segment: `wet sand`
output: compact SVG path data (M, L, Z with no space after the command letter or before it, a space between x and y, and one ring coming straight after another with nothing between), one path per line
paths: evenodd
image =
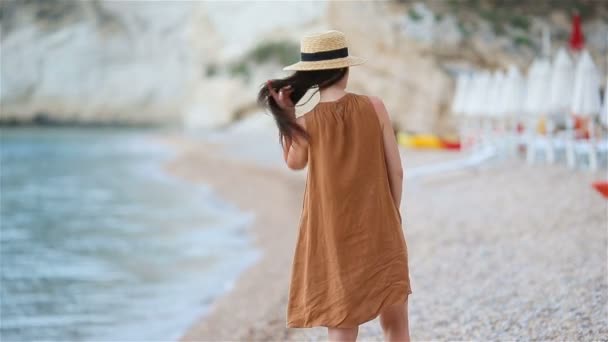
M241 210L255 213L255 218L251 230L257 247L263 252L259 262L242 274L232 290L213 304L209 314L190 328L181 339L184 341L231 341L283 339L274 328L283 324L284 311L283 307L287 297L288 276L291 265L291 256L296 236L301 204L300 200L304 189L303 185L304 174L293 174L271 168L263 168L252 164L219 156L215 147L173 137L166 141L174 145L179 152L178 158L167 165L167 169L175 175L191 181L210 184L219 195L237 205Z
M410 324L412 340L495 340L499 339L598 340L608 336L608 273L606 265L608 237L608 202L599 196L589 185L601 175L569 170L562 166L527 165L514 159L483 164L479 167L422 177L406 183L402 211L409 255L413 293L410 297ZM276 165L267 167L226 156L219 147L176 136L163 138L165 142L173 145L179 154L166 168L175 175L191 181L211 184L219 195L257 216L251 229L256 245L263 253L258 263L243 273L231 291L216 301L209 313L191 326L181 341L326 341L326 328L285 329L285 314L289 277L304 187L305 171L294 172ZM459 154L449 153L403 151L405 172L414 167L447 159L462 158ZM377 318L360 327L359 341L383 341Z

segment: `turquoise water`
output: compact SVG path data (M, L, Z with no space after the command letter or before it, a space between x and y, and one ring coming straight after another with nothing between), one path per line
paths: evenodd
M172 151L149 138L160 132L150 130L83 128L17 128L2 130L0 136L0 198L1 314L0 337L2 341L52 340L57 341L155 341L175 339L208 308L213 299L228 289L241 271L255 261L259 253L252 248L247 232L252 215L238 211L234 206L216 197L210 188L191 184L172 177L163 171L162 164L172 157Z

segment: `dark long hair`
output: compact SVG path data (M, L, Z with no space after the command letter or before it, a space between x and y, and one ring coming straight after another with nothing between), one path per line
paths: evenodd
M326 88L337 83L346 75L348 68L340 68L338 69L315 70L309 71L297 71L290 76L282 79L274 79L270 81L271 87L277 91L286 86L290 86L294 89L290 97L293 103L297 104L309 89L313 88L317 88L317 92L322 89ZM281 143L284 137L291 140L297 135L309 139L307 132L300 126L296 122L295 118L289 115L282 110L270 94L267 84L264 84L259 91L257 100L259 104L270 111L274 118L279 130L279 140Z

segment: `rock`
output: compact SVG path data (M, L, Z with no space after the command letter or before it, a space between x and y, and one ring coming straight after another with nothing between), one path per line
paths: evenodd
M46 111L55 119L61 120L66 119L80 121L106 121L110 120L160 122L175 120L175 115L188 92L188 87L192 80L201 74L200 55L192 48L188 31L189 26L176 24L187 20L195 6L190 3L178 6L169 6L165 3L151 3L144 6L126 2L116 3L101 3L104 12L120 23L120 29L108 31L99 21L84 17L51 30L42 29L35 23L22 23L6 34L3 42L2 95L3 108L0 118L5 119L11 115L26 119L39 111ZM87 6L93 3L73 3L73 6Z
M223 126L233 121L233 113L238 109L251 103L251 96L243 96L243 85L241 80L234 78L230 79L226 78L214 78L206 81L207 82L197 84L195 89L192 89L192 96L184 107L182 114L184 124L186 129L206 129Z

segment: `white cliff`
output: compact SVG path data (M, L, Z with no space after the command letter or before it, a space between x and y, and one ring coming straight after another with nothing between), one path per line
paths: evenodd
M27 121L37 117L69 122L174 123L197 129L218 127L255 110L255 98L258 88L266 79L288 75L278 60L251 61L257 50L267 42L279 42L279 48L294 48L296 55L298 41L303 34L328 29L345 31L350 41L350 52L370 60L351 73L350 90L383 97L395 123L400 129L418 132L450 133L452 128L450 111L455 77L459 72L478 68L501 69L514 64L525 70L533 57L539 53L540 31L549 24L555 34L553 51L565 43L570 21L562 9L540 16L511 15L508 20L481 18L479 13L505 13L463 8L457 14L452 6L465 6L456 2L435 2L417 3L408 1L378 2L187 2L84 1L41 0L28 2L8 1L0 2L1 49L0 122ZM608 51L605 39L608 28L606 13L600 11L600 19L587 22L584 27L588 45L598 65L605 69L604 59ZM519 22L510 26L500 26L509 21Z
M68 1L66 11L51 21L40 20L38 14L44 5L23 5L16 2L3 3L5 14L2 19L0 117L4 121L27 121L38 115L49 119L82 122L168 122L179 123L185 118L191 122L205 126L215 126L229 121L234 111L240 106L254 102L254 93L242 93L246 86L242 79L227 77L206 78L206 69L209 63L225 63L249 48L266 35L277 36L276 32L282 30L291 37L295 37L302 26L309 26L324 10L324 5L267 3L157 2L136 2Z

